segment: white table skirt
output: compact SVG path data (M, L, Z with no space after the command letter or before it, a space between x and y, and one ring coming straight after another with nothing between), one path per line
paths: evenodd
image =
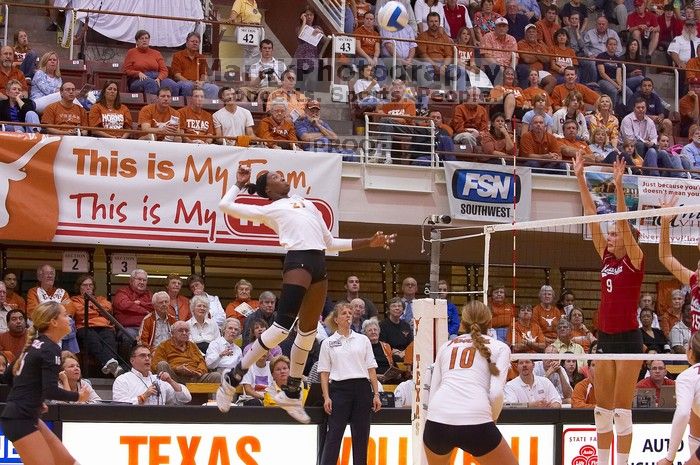
M195 30L195 22L147 18L98 13L79 13L78 20L85 22L87 16L89 27L105 36L120 41L135 44L135 32L141 29L148 31L151 37L150 45L156 47L176 47L184 44L188 33ZM146 14L178 17L182 18L203 19L203 10L200 0L56 0L55 5L59 7L68 7L117 12Z

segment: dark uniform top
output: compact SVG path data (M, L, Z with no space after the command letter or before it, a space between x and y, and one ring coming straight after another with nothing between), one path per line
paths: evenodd
M40 335L33 342L24 355L19 358L15 363L21 363L19 372L12 380L12 388L7 398L6 406L2 413L1 417L10 419L33 418L39 418L44 400L49 399L64 401L77 401L80 395L76 392L67 391L58 387L58 377L61 367L61 347L45 335ZM8 367L7 372L11 371L12 367Z

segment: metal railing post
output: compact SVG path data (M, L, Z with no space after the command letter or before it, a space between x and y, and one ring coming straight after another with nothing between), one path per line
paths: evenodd
M436 131L435 122L430 118L430 147L431 167L434 167L438 166L438 155L435 149L435 141Z
M75 33L74 29L76 25L76 19L77 17L75 9L71 9L70 12L71 21L69 29L70 33L69 42L70 40L69 54L70 60L74 60L74 39Z
M5 20L4 41L3 45L9 45L8 41L9 33L9 6L6 4L2 6L4 6Z
M369 136L369 115L365 114L364 113L365 125L364 135L365 141L365 150L366 154L364 163L367 163L369 158L370 143ZM375 159L377 156L377 152L378 148L376 146L375 148Z
M332 47L331 56L331 75L329 91L332 99L333 93L334 79L336 67L336 36L334 33L331 37L331 43Z
M456 46L453 46L453 59L454 71L453 69L454 75L452 85L452 90L456 92L457 92L458 76L458 50Z
M627 87L626 84L627 80L626 71L626 64L622 63L622 101L623 105L626 105L626 99L627 95L626 91Z
M673 68L674 74L674 107L675 111L679 111L679 72L677 68Z

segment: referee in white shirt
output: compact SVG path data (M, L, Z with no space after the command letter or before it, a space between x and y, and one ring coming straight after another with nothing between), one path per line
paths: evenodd
M338 303L331 313L329 321L334 322L337 328L335 333L322 342L318 365L324 402L324 409L329 416L327 430L321 458L320 465L336 465L338 458L345 428L350 423L352 442L353 464L367 464L367 451L370 428L371 411L377 412L381 408L376 371L377 364L372 351L371 343L365 335L356 333L350 329L353 317L353 311L349 303Z

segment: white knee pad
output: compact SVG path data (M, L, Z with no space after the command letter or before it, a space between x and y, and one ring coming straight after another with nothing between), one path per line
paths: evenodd
M261 334L260 339L262 345L268 349L268 350L278 345L282 342L287 338L289 334L289 330L281 326L275 322Z
M305 333L304 332L298 331L295 337L294 343L299 349L304 350L308 352L312 349L317 333L317 328Z
M626 436L632 434L633 429L632 414L631 409L626 409L616 408L614 411L614 420L616 432L617 436Z
M596 429L596 432L601 434L604 433L610 433L613 429L613 411L611 410L596 406L594 409L594 417Z
M688 437L688 441L689 451L691 454L695 452L700 444L700 438L690 435Z

